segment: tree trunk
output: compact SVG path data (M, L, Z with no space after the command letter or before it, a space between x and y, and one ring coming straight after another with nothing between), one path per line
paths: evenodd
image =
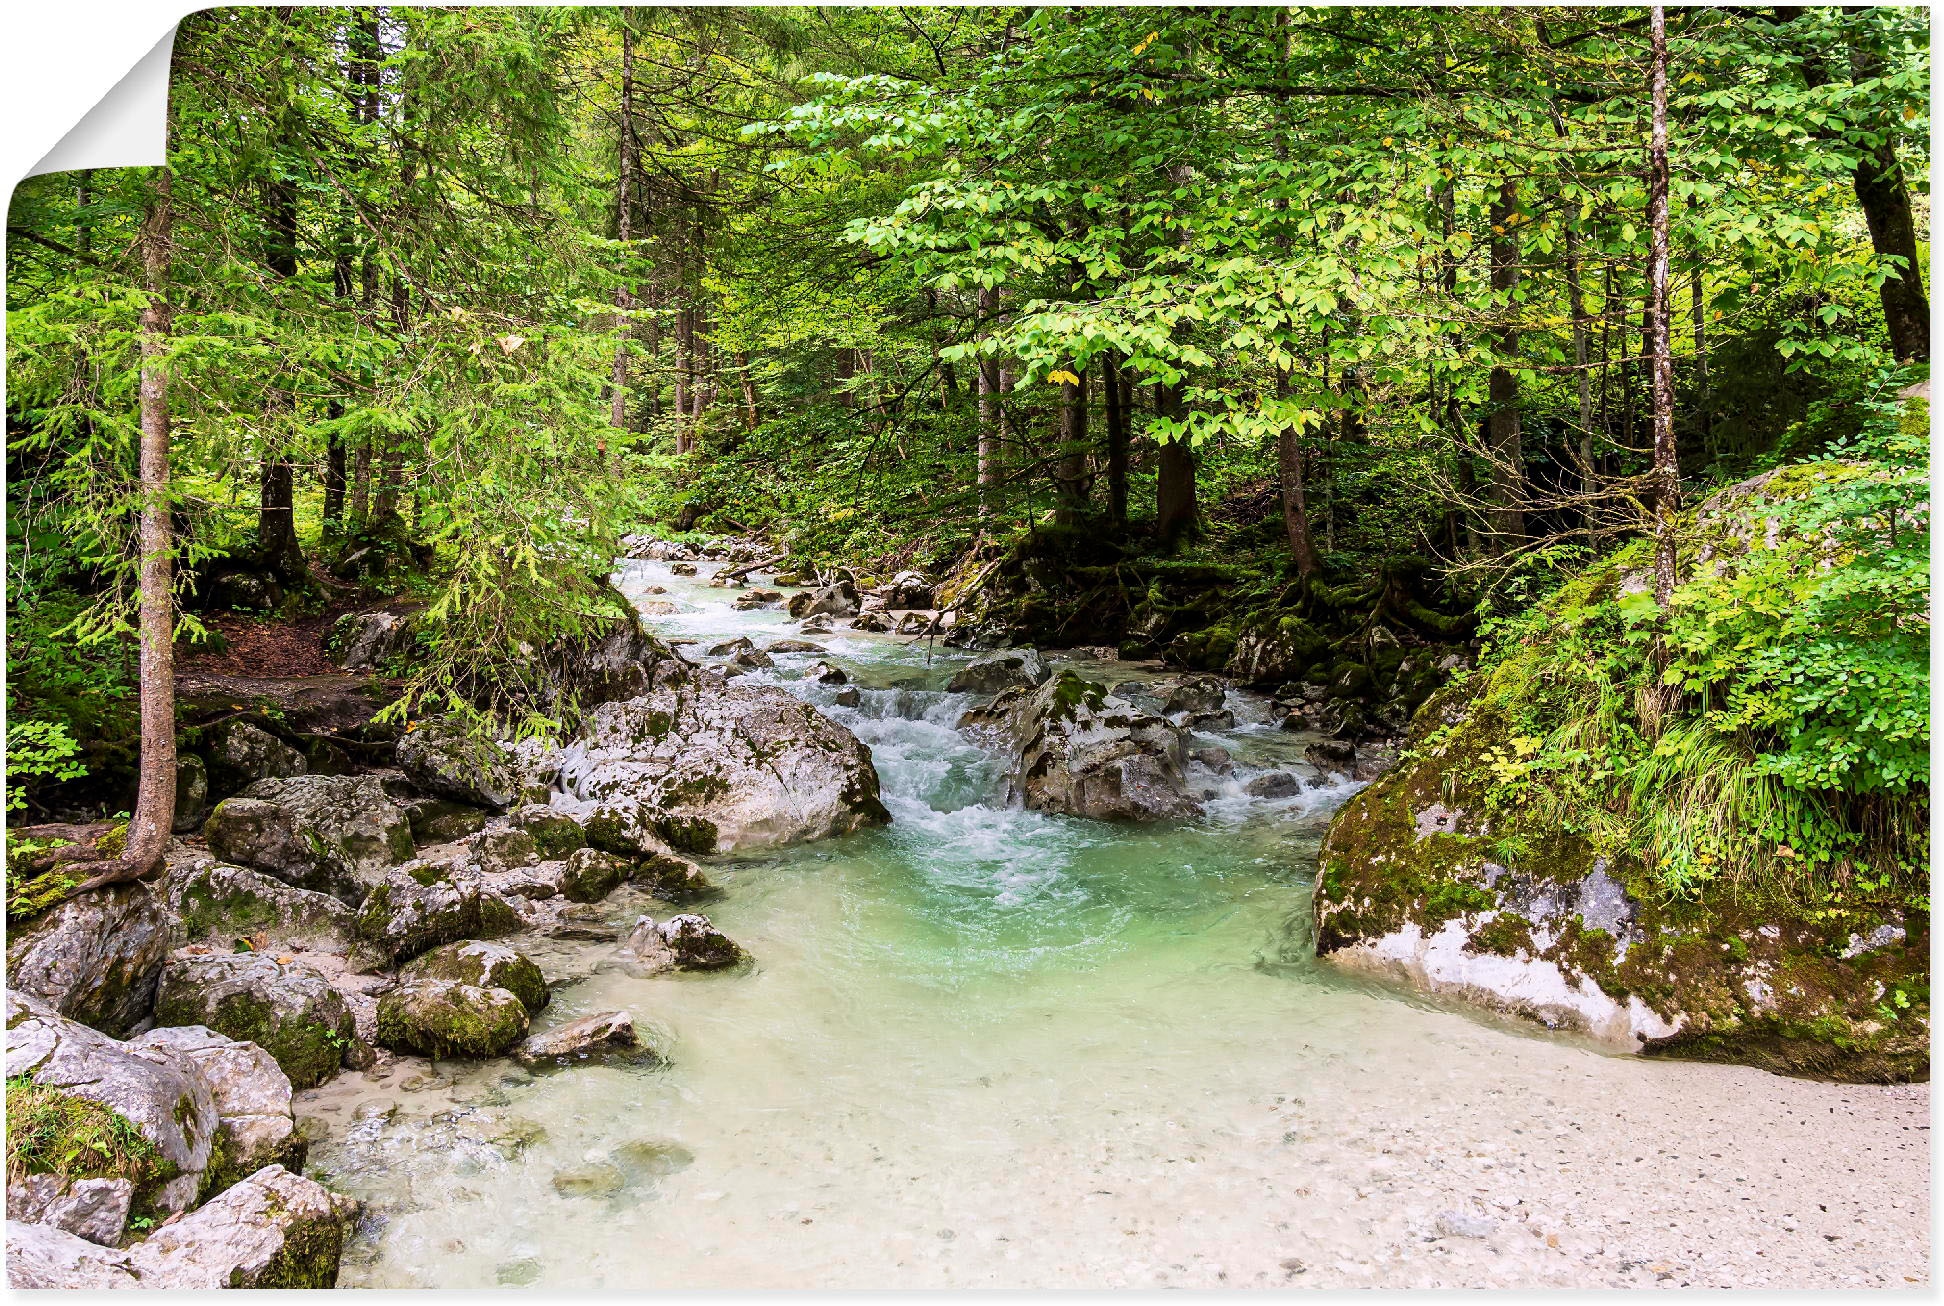
M1929 314L1916 247L1916 230L1908 191L1894 147L1895 123L1882 121L1851 124L1853 129L1867 131L1876 141L1863 147L1853 174L1853 187L1871 235L1874 252L1880 257L1893 257L1902 261L1881 284L1879 295L1894 355L1900 362L1929 361ZM1860 43L1850 43L1852 80L1863 81L1878 75L1876 56ZM1828 74L1819 55L1804 42L1801 67L1807 85L1813 89L1828 83ZM1792 24L1806 12L1801 6L1776 6L1775 13L1781 24Z
M294 526L294 469L283 443L289 435L265 433L263 437L257 540L257 563L287 584L299 584L308 574ZM264 253L264 264L284 284L296 276L298 269L296 194L289 181L272 180L266 194L266 216L270 242ZM273 413L295 419L295 395L281 387L268 397L266 407Z
M1156 513L1157 536L1165 546L1173 546L1186 536L1196 533L1199 527L1198 516L1195 456L1184 435L1159 444ZM1182 384L1156 388L1161 416L1179 420L1184 406Z
M1301 436L1294 422L1286 424L1279 430L1277 444L1280 497L1285 529L1293 560L1299 576L1307 579L1320 573L1321 567L1309 529ZM1278 374L1278 398L1287 398L1289 391L1288 373L1282 372Z
M1650 360L1653 445L1652 500L1655 547L1654 594L1663 614L1669 609L1676 576L1676 523L1680 486L1673 423L1674 391L1670 337L1671 303L1669 295L1670 234L1667 135L1667 54L1664 7L1656 4L1651 11L1651 130L1648 163L1647 225L1651 234L1646 319Z
M141 316L140 439L141 516L139 529L140 743L137 799L120 860L85 880L76 892L146 877L160 868L168 848L176 800L175 700L172 653L174 618L172 590L168 341L172 315L167 296L172 234L171 171L159 168L141 241L147 299Z
M1085 515L1090 499L1087 472L1087 442L1088 412L1086 374L1081 371L1079 383L1061 382L1058 433L1059 446L1055 477L1057 502L1056 521L1069 526L1076 525Z
M747 432L753 433L761 423L750 358L747 351L737 353L736 358L745 410Z
M990 512L994 506L995 491L999 481L999 365L996 358L982 356L977 359L978 444L977 449L977 479L981 513ZM987 333L986 324L997 310L997 291L988 288L980 290L978 302L981 338Z
M1506 322L1497 339L1497 353L1503 361L1493 367L1489 377L1489 419L1487 443L1495 510L1493 523L1496 549L1502 552L1517 549L1525 540L1522 428L1519 380L1509 364L1518 354L1520 338L1512 296L1520 280L1517 183L1504 180L1489 213L1494 236L1490 244L1491 282L1495 302L1503 295Z
M1128 487L1129 423L1121 368L1117 356L1111 353L1103 356L1102 370L1107 434L1107 474L1111 516L1118 532L1124 535L1127 522Z
M620 9L622 60L619 111L619 160L617 184L617 239L624 262L631 257L634 179L636 168L636 144L633 126L634 52L630 8ZM625 273L615 292L615 305L622 338L617 345L613 364L610 425L619 431L628 429L627 401L629 374L628 313L632 307L633 297ZM605 460L606 440L600 440L600 452Z

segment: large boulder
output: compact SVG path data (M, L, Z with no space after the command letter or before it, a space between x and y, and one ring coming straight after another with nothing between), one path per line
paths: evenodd
M977 659L960 669L947 684L948 691L958 693L997 694L1007 689L1036 687L1046 682L1053 673L1037 650L1028 647L1001 650Z
M483 988L499 988L514 993L530 1013L537 1013L549 1003L551 995L540 968L524 954L504 944L479 940L468 940L441 946L419 956L400 970L400 979L404 982L423 980L453 980Z
M203 830L211 853L220 860L257 868L301 888L330 893L355 906L391 867L408 860L414 852L409 820L387 794L380 778L371 775L331 776L308 775L259 781L216 807Z
M263 1168L129 1250L128 1263L141 1287L208 1290L221 1288L310 1289L335 1287L342 1249L357 1204L276 1164Z
M221 1141L204 1187L219 1190L273 1163L300 1173L308 1149L292 1112L292 1083L268 1052L252 1042L232 1040L202 1025L158 1028L131 1042L131 1046L164 1049L193 1061L211 1088L219 1120Z
M529 804L515 809L509 814L509 825L529 835L538 856L542 861L564 858L587 844L586 836L581 824L565 811L547 805Z
M10 1220L53 1226L89 1242L110 1247L118 1245L125 1234L135 1190L133 1181L119 1177L72 1178L52 1172L29 1173L8 1181L6 1193L6 1209Z
M647 973L677 970L710 970L734 967L749 960L746 951L715 928L707 916L686 912L658 921L648 916L641 916L622 947L623 956Z
M446 799L420 798L407 802L403 807L410 825L414 843L421 845L440 844L455 841L478 832L486 826L487 814L480 808Z
M597 707L578 738L556 754L560 784L573 803L636 809L661 837L682 851L711 852L789 844L847 833L889 820L869 752L850 732L781 689L699 677L686 685L662 687L637 699ZM589 842L601 845L589 823Z
M505 989L482 987L457 981L428 979L406 982L380 996L377 1013L377 1041L394 1050L438 1057L462 1056L487 1057L506 1054L526 1036L529 1026L528 1011L517 995Z
M1165 719L1149 714L1069 670L1034 690L1010 689L998 695L990 706L967 713L961 724L995 736L1009 746L1015 759L1011 780L1012 797L1028 808L1105 820L1135 822L1189 819L1201 814L1201 806L1186 779L1186 731Z
M13 1289L114 1289L139 1287L128 1252L114 1250L49 1222L29 1222L17 1208L10 1186L6 1240L7 1282Z
M398 739L395 760L414 785L428 793L493 810L504 810L518 799L522 786L521 772L505 747L495 741L473 734L458 718L442 717L418 723Z
M933 605L934 585L923 573L907 570L897 574L883 590L883 597L887 607L894 610L911 609L930 609Z
M347 671L372 671L411 644L414 634L414 624L408 616L377 610L345 614L338 619L326 641L326 651Z
M214 952L192 946L169 956L156 1001L156 1019L161 1025L205 1026L230 1038L254 1043L268 1053L296 1088L307 1089L333 1076L356 1037L355 1019L341 995L320 972L306 964L258 952L236 953Z
M1477 681L1433 696L1417 714L1411 746L1398 765L1355 794L1336 814L1321 850L1313 897L1316 953L1338 966L1584 1035L1619 1051L1748 1063L1777 1072L1860 1082L1929 1077L1928 916L1864 898L1815 907L1781 894L1745 894L1732 884L1708 884L1689 896L1667 895L1651 872L1625 853L1603 854L1583 834L1500 811L1487 823L1481 778L1513 752L1506 742L1518 729Z
M353 923L358 940L393 966L449 941L502 935L518 929L519 919L511 907L484 884L478 870L463 863L442 863L419 860L405 864L370 892Z
M188 856L172 862L158 888L162 898L175 913L189 942L216 940L225 944L237 938L263 936L280 942L348 937L354 911L337 897L297 887L255 870L217 861L206 856Z
M303 754L250 721L234 720L213 728L207 760L209 790L218 796L228 796L260 780L293 777L306 773L307 764Z
M854 616L860 609L860 600L854 582L848 579L840 579L833 584L799 592L789 599L786 610L792 620L824 615L835 617Z
M187 1209L201 1193L219 1138L219 1118L211 1088L195 1062L169 1049L128 1045L60 1015L45 1002L10 989L7 993L7 1080L31 1079L32 1087L9 1084L10 1166L25 1152L44 1158L27 1169L58 1172L76 1163L67 1159L77 1148L85 1152L94 1138L113 1137L118 1128L102 1111L119 1117L146 1141L143 1147L120 1146L120 1157L106 1159L133 1184L136 1205L171 1212ZM31 1149L15 1120L27 1118L40 1121ZM16 1093L41 1093L37 1107L16 1100Z
M158 978L173 941L173 923L166 908L142 884L124 884L93 891L63 902L15 933L7 949L8 984L14 989L46 1000L61 1014L119 1037L148 1016L152 1010Z

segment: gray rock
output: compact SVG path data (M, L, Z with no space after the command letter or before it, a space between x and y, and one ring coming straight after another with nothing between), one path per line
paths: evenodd
M855 630L876 633L887 633L892 630L892 621L881 611L866 610L850 621L850 627Z
M1212 713L1222 709L1226 693L1223 682L1213 677L1194 677L1185 679L1169 692L1164 704L1164 712L1170 715L1183 712L1194 713Z
M134 1047L60 1015L39 999L8 989L6 1077L30 1076L35 1083L98 1103L123 1117L155 1146L174 1177L138 1184L136 1200L166 1211L182 1211L194 1202L201 1189L219 1131L219 1120L211 1088L193 1061L166 1049Z
M839 686L848 683L848 676L842 669L825 662L817 662L805 674L806 679L815 683L830 686Z
M181 921L183 932L191 943L215 938L226 944L240 937L266 936L276 941L349 937L354 911L341 900L330 895L295 887L273 877L248 868L215 861L205 856L191 856L172 863L159 886L160 895Z
M705 915L687 913L670 917L660 922L649 916L642 916L621 948L625 956L649 973L677 970L711 970L736 966L748 960L748 954L714 927Z
M522 953L504 944L478 940L468 940L436 948L417 957L399 971L400 981L450 980L485 988L505 989L518 997L529 1013L536 1013L548 1005L552 995L538 965Z
M1456 1209L1447 1209L1438 1213L1435 1218L1435 1228L1440 1235L1452 1237L1487 1238L1497 1227L1495 1221L1483 1215Z
M556 1066L595 1061L615 1056L641 1058L644 1052L629 1012L621 1011L600 1013L578 1019L527 1039L517 1054L522 1062L533 1067Z
M910 609L931 609L934 601L934 585L923 573L907 570L897 574L883 590L883 596L887 607L895 610Z
M7 952L7 978L13 988L47 1001L61 1014L119 1037L148 1016L153 1006L158 978L173 941L174 922L164 907L144 884L132 883L95 890L55 906L12 935Z
M1310 745L1305 749L1305 758L1320 771L1328 775L1332 774L1347 776L1351 774L1356 764L1357 750L1352 743L1343 740L1329 739Z
M773 655L784 654L822 654L827 651L824 647L809 641L788 639L771 642L765 651Z
M560 892L571 901L586 903L598 902L634 874L634 863L630 858L590 847L579 849L567 857L560 883Z
M470 846L470 858L480 870L490 873L531 866L541 860L534 836L520 828L505 827L484 831L474 837Z
M301 888L330 893L355 906L391 867L412 857L413 846L409 819L390 798L378 776L307 776L259 781L217 806L204 827L209 849L219 860L253 867Z
M999 651L980 658L962 668L952 677L947 687L950 692L994 694L1009 688L1031 688L1045 683L1053 674L1038 651L1028 648L1016 648Z
M1210 746L1192 750L1189 754L1189 759L1202 765L1218 775L1227 775L1233 772L1233 758L1227 749L1217 746Z
M745 636L717 643L706 650L710 657L732 657L738 653L753 650L755 646L751 639Z
M1234 728L1236 720L1232 711L1225 709L1208 712L1192 712L1185 714L1181 724L1192 730L1207 731L1229 730Z
M375 610L345 614L338 619L327 639L326 650L346 671L370 671L411 644L414 630L410 617Z
M1275 799L1293 796L1302 792L1304 788L1301 780L1292 773L1284 771L1272 771L1256 777L1244 785L1244 792L1253 797Z
M8 1285L15 1289L111 1289L139 1287L127 1252L115 1251L48 1223L30 1223L16 1217L10 1188L6 1257Z
M677 562L670 566L671 575L690 577L697 575L697 568L693 563L685 562Z
M1186 731L1107 693L1069 670L1032 691L1013 689L1000 693L988 707L965 714L962 726L993 734L1011 746L1015 760L1011 781L1011 796L1028 808L1107 820L1137 822L1186 819L1201 815L1201 802L1185 779Z
M482 882L478 871L462 864L413 861L394 871L368 895L353 924L358 940L394 965L444 943L509 934L518 928L519 919L512 909Z
M303 754L249 721L237 720L212 729L213 742L207 758L208 781L212 792L225 797L261 780L292 777L304 774L308 768Z
M521 790L521 779L505 748L495 741L474 736L456 718L444 717L424 722L400 737L395 753L398 764L412 782L425 792L493 810L502 810L516 802Z
M862 702L862 692L857 686L847 686L838 690L833 696L833 705L851 708L859 707Z
M60 1174L36 1173L9 1181L6 1192L7 1215L12 1220L51 1226L100 1246L116 1246L124 1235L135 1188L133 1182L124 1178L90 1178L74 1180Z
M834 628L834 623L831 617L820 614L801 621L798 628L801 633L808 634L829 634Z
M528 1011L517 995L502 988L487 988L452 980L418 980L400 985L380 996L377 1014L378 1042L394 1050L438 1057L460 1056L486 1057L504 1054L525 1038L529 1027Z
M144 1288L207 1289L229 1288L264 1289L330 1288L336 1284L340 1255L357 1204L277 1165L264 1167L174 1223L164 1225L127 1253L128 1263Z
M131 1046L160 1048L183 1056L196 1065L211 1088L223 1140L207 1186L220 1189L273 1163L300 1173L308 1150L292 1112L292 1083L269 1052L252 1042L233 1040L202 1025L158 1028L131 1042Z
M448 799L421 798L406 803L403 808L409 823L414 843L420 845L441 844L455 841L484 829L488 814L479 808Z
M566 857L586 845L586 836L581 824L565 812L544 804L526 804L509 813L509 825L530 835L540 860L555 860Z
M637 825L649 828L681 852L712 852L781 845L848 833L890 819L878 795L878 778L868 750L847 730L779 688L705 681L667 688L628 702L604 704L592 713L580 737L556 753L561 786L573 800L639 812ZM594 819L586 821L590 844L622 851L596 837Z
M731 660L731 664L748 669L761 669L775 666L774 659L762 651L751 649L736 653Z
M860 609L860 601L854 582L848 579L840 579L834 584L802 591L790 598L787 607L788 614L793 620L818 616L843 617L855 615Z
M248 1041L264 1049L297 1088L307 1089L333 1076L356 1038L356 1021L339 991L315 968L295 960L281 961L266 952L215 952L191 946L170 955L157 996L156 1013L160 1025L204 1026L232 1039Z
M209 779L207 767L202 758L194 753L178 754L176 765L176 795L172 831L177 834L192 833L200 827L207 814L209 805Z
M925 611L906 611L898 620L894 628L895 633L902 635L922 635L931 628L933 614Z

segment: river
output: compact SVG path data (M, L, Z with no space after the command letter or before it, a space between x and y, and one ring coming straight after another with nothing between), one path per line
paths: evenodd
M969 699L941 689L966 654L842 630L813 638L862 690L855 708L802 678L817 655L784 655L754 674L815 702L872 748L893 824L850 838L709 863L725 894L701 908L757 959L748 971L642 979L612 965L613 945L537 940L529 950L560 986L538 1026L623 1007L670 1059L657 1068L593 1067L532 1076L508 1062L402 1062L381 1079L352 1073L299 1097L316 1169L369 1204L340 1282L367 1287L750 1288L1237 1286L1908 1286L1929 1282L1929 1088L1811 1084L1739 1068L1622 1058L1519 1024L1445 1009L1340 974L1311 956L1306 924L1315 853L1330 814L1352 787L1320 783L1262 705L1231 693L1237 728L1207 737L1237 757L1201 823L1136 830L1008 808L1001 761L954 729ZM652 563L626 563L619 580L665 636L705 640L799 638L780 611L733 611L736 595ZM1313 783L1293 799L1251 799L1242 784L1270 768L1293 769ZM621 929L649 904L626 889L603 908ZM1120 665L1084 664L1109 681L1154 673Z

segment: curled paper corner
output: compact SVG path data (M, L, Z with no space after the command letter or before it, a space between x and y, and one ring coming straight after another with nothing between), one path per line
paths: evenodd
M154 167L166 162L167 104L172 50L177 28L172 26L149 52L25 175L30 176L95 168Z

